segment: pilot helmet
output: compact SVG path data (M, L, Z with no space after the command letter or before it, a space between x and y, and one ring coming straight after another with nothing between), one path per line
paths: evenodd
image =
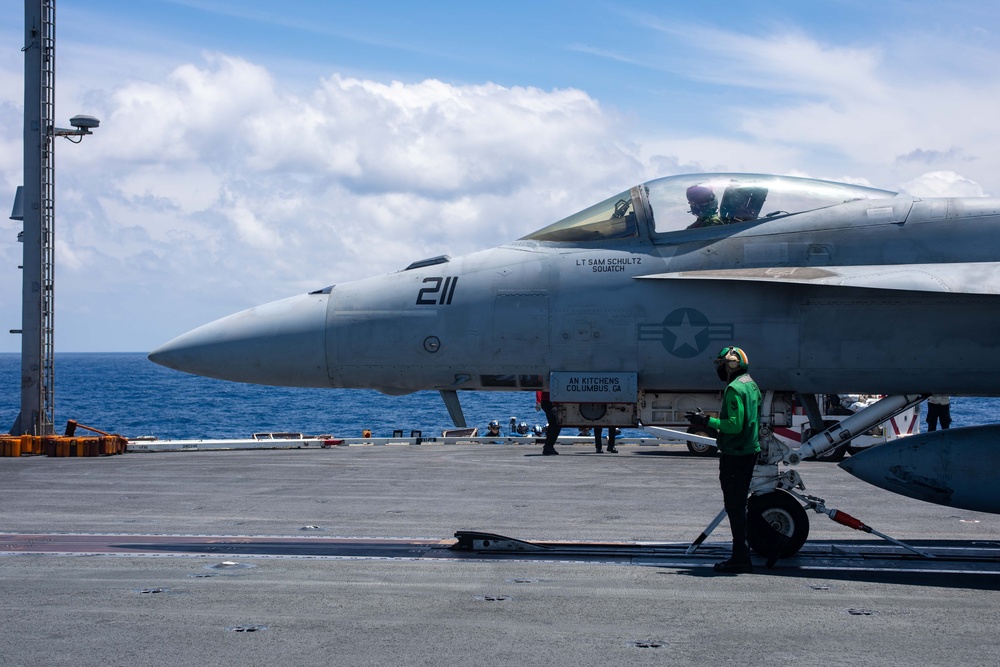
M714 191L709 187L701 185L695 185L690 187L686 190L686 194L690 207L690 212L696 216L703 217L714 214L718 208L716 197Z
M519 435L526 435L529 431L529 427L527 423L523 421L517 424L516 430Z
M489 430L495 430L499 431L500 427L500 425L499 421L495 420L491 420L488 425Z
M733 346L727 346L721 350L715 359L717 373L720 379L727 382L732 378L742 374L748 371L748 359L746 354L741 348Z
M542 426L537 424L536 424L532 427L532 431L533 435L537 436L541 436L544 434L544 430Z

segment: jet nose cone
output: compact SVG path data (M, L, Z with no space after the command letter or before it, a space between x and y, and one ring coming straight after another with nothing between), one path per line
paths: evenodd
M329 294L319 293L298 296L252 308L212 322L182 335L159 347L148 355L149 360L162 366L192 374L232 381L278 386L331 387L327 366L325 332Z

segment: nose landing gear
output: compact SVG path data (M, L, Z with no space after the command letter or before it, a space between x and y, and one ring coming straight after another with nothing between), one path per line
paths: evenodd
M771 559L790 557L799 551L804 544L809 534L809 521L807 512L797 499L785 491L778 490L768 493L750 496L748 500L748 540L750 548L758 554Z
M808 509L823 514L843 525L875 535L922 556L928 555L874 529L841 511L827 508L821 498L796 492L806 489L800 477L793 469L778 473L779 463L794 466L807 457L842 457L854 437L925 399L926 395L901 395L887 397L840 422L826 423L826 430L814 434L795 451L775 440L766 424L761 428L761 443L764 448L754 474L753 493L748 500L748 543L754 552L767 558L769 568L779 559L794 556L803 546L809 534ZM690 546L687 553L693 553L726 516L723 510ZM763 405L769 407L774 400L775 392L766 392Z

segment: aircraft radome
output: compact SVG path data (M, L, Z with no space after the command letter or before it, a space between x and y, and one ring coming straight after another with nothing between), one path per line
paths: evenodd
M640 184L503 246L461 257L441 256L419 260L390 274L327 287L231 315L181 335L149 354L153 362L189 373L235 381L282 386L372 388L391 394L438 389L457 425L464 425L457 392L465 390L549 390L566 425L656 425L678 421L672 395L721 390L710 361L723 345L736 344L748 352L753 377L765 392L762 434L788 423L796 396L816 424L822 423L814 395L837 393L886 394L887 398L817 435L795 451L768 437L753 487L757 502L784 536L784 552L797 551L808 532L807 514L798 502L789 510L788 493L806 503L794 464L806 455L846 447L852 437L933 394L1000 396L997 319L1000 308L1000 198L918 198L866 187L793 177L725 173L671 176ZM923 447L951 450L960 428L921 435ZM893 489L932 475L919 467L928 455L895 462L908 467ZM996 508L996 486L963 490L962 498L993 498L982 506ZM984 484L979 478L952 480L959 485ZM992 471L998 453L981 465ZM942 502L946 494L933 494L925 500Z

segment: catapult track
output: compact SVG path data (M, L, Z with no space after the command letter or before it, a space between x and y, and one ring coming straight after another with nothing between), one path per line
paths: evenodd
M714 562L728 555L728 544L708 542L689 555L689 543L648 543L529 541L481 532L458 531L455 539L260 536L81 534L0 534L0 557L31 554L136 557L215 557L267 559L355 559L515 560L584 563L610 563L681 568L710 568ZM776 571L868 571L951 574L1000 575L1000 542L920 541L921 549L934 558L919 557L899 547L875 541L808 542L794 557L782 559L774 566ZM766 571L761 558L759 571Z

